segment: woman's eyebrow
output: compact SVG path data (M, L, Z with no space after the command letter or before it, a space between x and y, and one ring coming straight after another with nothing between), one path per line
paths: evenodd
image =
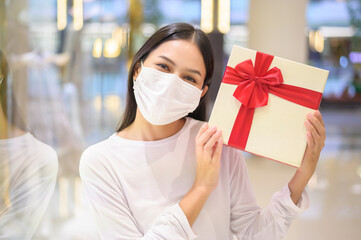
M172 60L165 56L160 56L158 57L162 58L167 61L174 66L176 66L176 65Z
M200 72L198 70L192 69L186 69L187 72L191 72L199 75L200 76L201 76Z
M172 60L165 56L162 55L158 57L162 58L167 61L174 66L176 66L176 65ZM200 72L198 70L192 69L186 69L187 72L189 72L197 74L200 76L201 76Z

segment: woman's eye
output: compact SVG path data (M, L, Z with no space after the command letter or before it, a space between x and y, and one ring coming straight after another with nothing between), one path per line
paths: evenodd
M167 71L169 71L169 69L167 65L163 64L158 64L156 65L163 69Z
M194 83L197 83L195 79L194 78L189 76L185 76L184 79L187 79L185 80L190 81Z

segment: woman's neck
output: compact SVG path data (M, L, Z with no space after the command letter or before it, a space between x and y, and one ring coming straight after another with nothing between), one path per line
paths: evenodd
M132 140L145 141L154 141L159 140L170 137L175 134L182 129L185 123L185 119L180 119L176 121L166 125L157 126L159 125L153 125L144 119L143 115L140 112L138 108L137 110L136 116L133 123L129 126L123 130L117 133L117 135L126 139Z

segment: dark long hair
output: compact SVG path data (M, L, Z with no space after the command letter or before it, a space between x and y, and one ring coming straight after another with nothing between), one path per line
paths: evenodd
M145 60L151 51L155 49L163 43L172 40L188 40L194 42L198 47L202 55L206 69L206 75L204 81L203 88L210 85L211 80L214 68L214 60L213 51L209 40L206 34L202 30L198 29L187 23L175 23L163 27L153 34L138 51L135 55L132 61L129 72L128 79L127 98L125 111L122 119L116 131L121 131L130 125L135 119L137 106L133 90L133 78L135 70L139 69L140 61L145 61ZM207 93L202 98L199 105L196 110L187 116L204 121L206 117L206 105Z
M2 78L0 85L0 103L1 109L8 123L9 124L22 130L26 132L28 129L25 123L22 112L21 112L18 104L15 97L12 85L9 90L10 81L9 74L10 72L8 63L4 53L0 49L0 78ZM8 96L10 92L10 97Z

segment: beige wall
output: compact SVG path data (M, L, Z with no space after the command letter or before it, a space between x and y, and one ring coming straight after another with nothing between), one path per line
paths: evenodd
M305 63L307 58L307 39L305 34L306 24L306 6L309 0L250 0L250 7L249 30L250 37L249 40L249 48L260 51L299 62Z

